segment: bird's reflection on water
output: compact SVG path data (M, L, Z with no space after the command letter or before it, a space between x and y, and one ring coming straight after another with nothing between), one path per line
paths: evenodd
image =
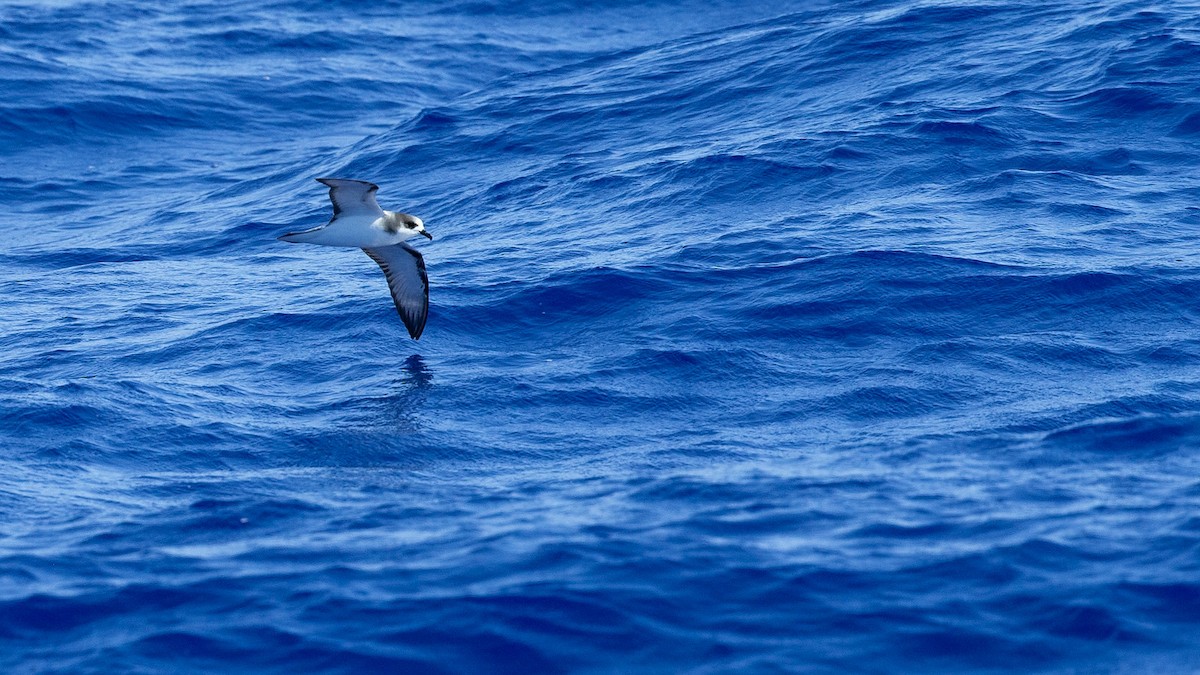
M425 363L422 357L418 354L413 354L405 360L402 368L409 376L401 379L401 383L410 383L415 385L419 388L426 388L432 384L432 373Z
M405 359L400 366L398 376L393 379L385 390L372 397L374 403L371 417L375 424L381 424L395 431L401 430L418 431L420 427L420 414L433 383L433 373L419 354L413 354Z
M329 440L323 444L321 462L340 467L399 466L420 467L431 458L423 429L427 420L426 401L433 389L433 374L421 356L414 354L397 364L383 368L391 371L389 380L369 385L361 385L357 396L347 400L344 413L323 436Z

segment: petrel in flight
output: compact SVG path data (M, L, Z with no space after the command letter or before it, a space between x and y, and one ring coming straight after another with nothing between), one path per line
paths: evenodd
M284 234L278 239L289 242L360 248L379 265L386 277L394 303L411 337L417 340L423 332L428 312L428 280L422 255L405 241L419 235L432 239L420 218L405 213L382 210L376 202L377 185L365 181L327 178L316 179L330 188L329 197L333 205L333 217L327 224L307 230Z

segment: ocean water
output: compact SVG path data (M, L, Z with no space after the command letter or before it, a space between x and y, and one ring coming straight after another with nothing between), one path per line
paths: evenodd
M1083 1L615 2L610 0L361 2L295 0L152 3L0 1L0 670L11 673L1096 672L1200 672L1200 7L1192 3ZM431 280L431 318L420 342L408 339L376 265L359 251L279 243L278 234L322 224L331 212L318 175L376 181L382 206L421 215L435 239L421 244Z

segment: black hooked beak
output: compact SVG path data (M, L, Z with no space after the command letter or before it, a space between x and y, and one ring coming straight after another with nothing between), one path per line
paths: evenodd
M423 229L420 233L420 234L431 240L433 239L432 235Z

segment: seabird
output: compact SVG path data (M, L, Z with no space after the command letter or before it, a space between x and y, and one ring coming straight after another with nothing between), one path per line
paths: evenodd
M361 248L384 271L395 306L412 338L417 340L423 332L428 312L428 280L422 254L406 243L407 239L421 235L433 240L420 218L408 214L382 210L376 202L377 185L364 181L318 177L319 182L329 187L329 196L335 213L327 224L304 231L284 234L278 238L283 241L331 246Z

